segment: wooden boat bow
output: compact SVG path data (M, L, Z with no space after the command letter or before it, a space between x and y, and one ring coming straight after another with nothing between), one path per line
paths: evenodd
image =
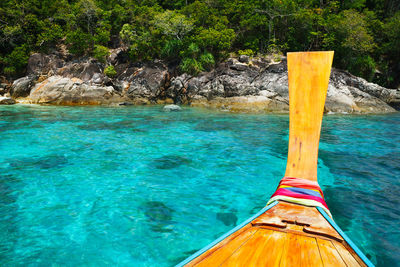
M179 264L177 266L374 266L368 259L335 223L324 200L322 191L319 187L317 181L317 169L318 149L323 112L333 57L333 51L327 52L307 52L287 53L290 109L289 143L288 156L285 176L281 181L276 191L264 209L215 241Z

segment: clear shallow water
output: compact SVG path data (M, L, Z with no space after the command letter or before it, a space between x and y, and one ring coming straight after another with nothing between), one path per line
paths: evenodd
M199 109L186 109L178 113L163 113L161 107L129 107L125 108L22 106L0 106L0 266L28 265L34 266L67 265L171 266L179 262L252 215L263 207L284 173L288 135L288 115L239 115L207 111ZM335 220L372 261L379 266L396 266L400 261L400 113L382 116L328 116L324 118L319 157L319 180Z

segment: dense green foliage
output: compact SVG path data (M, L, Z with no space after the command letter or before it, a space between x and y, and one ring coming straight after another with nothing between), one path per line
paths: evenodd
M254 56L272 53L283 53L287 51L335 50L335 66L390 87L398 86L400 82L400 6L399 0L354 0L350 1L326 0L212 0L205 1L179 0L44 0L1 0L0 5L0 74L16 77L23 74L30 53L37 51L46 53L65 47L75 56L90 55L102 62L105 61L110 49L122 44L128 50L132 61L160 58L178 64L180 70L194 74L212 68L216 61L222 60L232 53Z
M107 76L111 78L115 77L115 76L117 73L115 69L112 65L109 66L104 69L104 74Z

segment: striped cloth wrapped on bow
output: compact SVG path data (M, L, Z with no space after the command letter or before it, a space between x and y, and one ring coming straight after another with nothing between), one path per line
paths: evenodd
M327 205L324 200L324 196L322 191L317 182L299 178L289 177L284 177L280 182L277 189L268 202L267 205L275 201L280 201L278 200L314 207L320 207L323 209L332 217Z

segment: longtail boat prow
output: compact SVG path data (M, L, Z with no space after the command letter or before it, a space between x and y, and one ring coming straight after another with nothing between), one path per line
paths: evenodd
M268 202L266 207L249 219L182 262L177 266L332 266L374 266L368 259L335 223L324 199L324 195L317 181L317 169L318 149L322 119L334 51L326 52L296 52L287 54L289 88L290 114L288 156L285 176L280 182L277 189Z

